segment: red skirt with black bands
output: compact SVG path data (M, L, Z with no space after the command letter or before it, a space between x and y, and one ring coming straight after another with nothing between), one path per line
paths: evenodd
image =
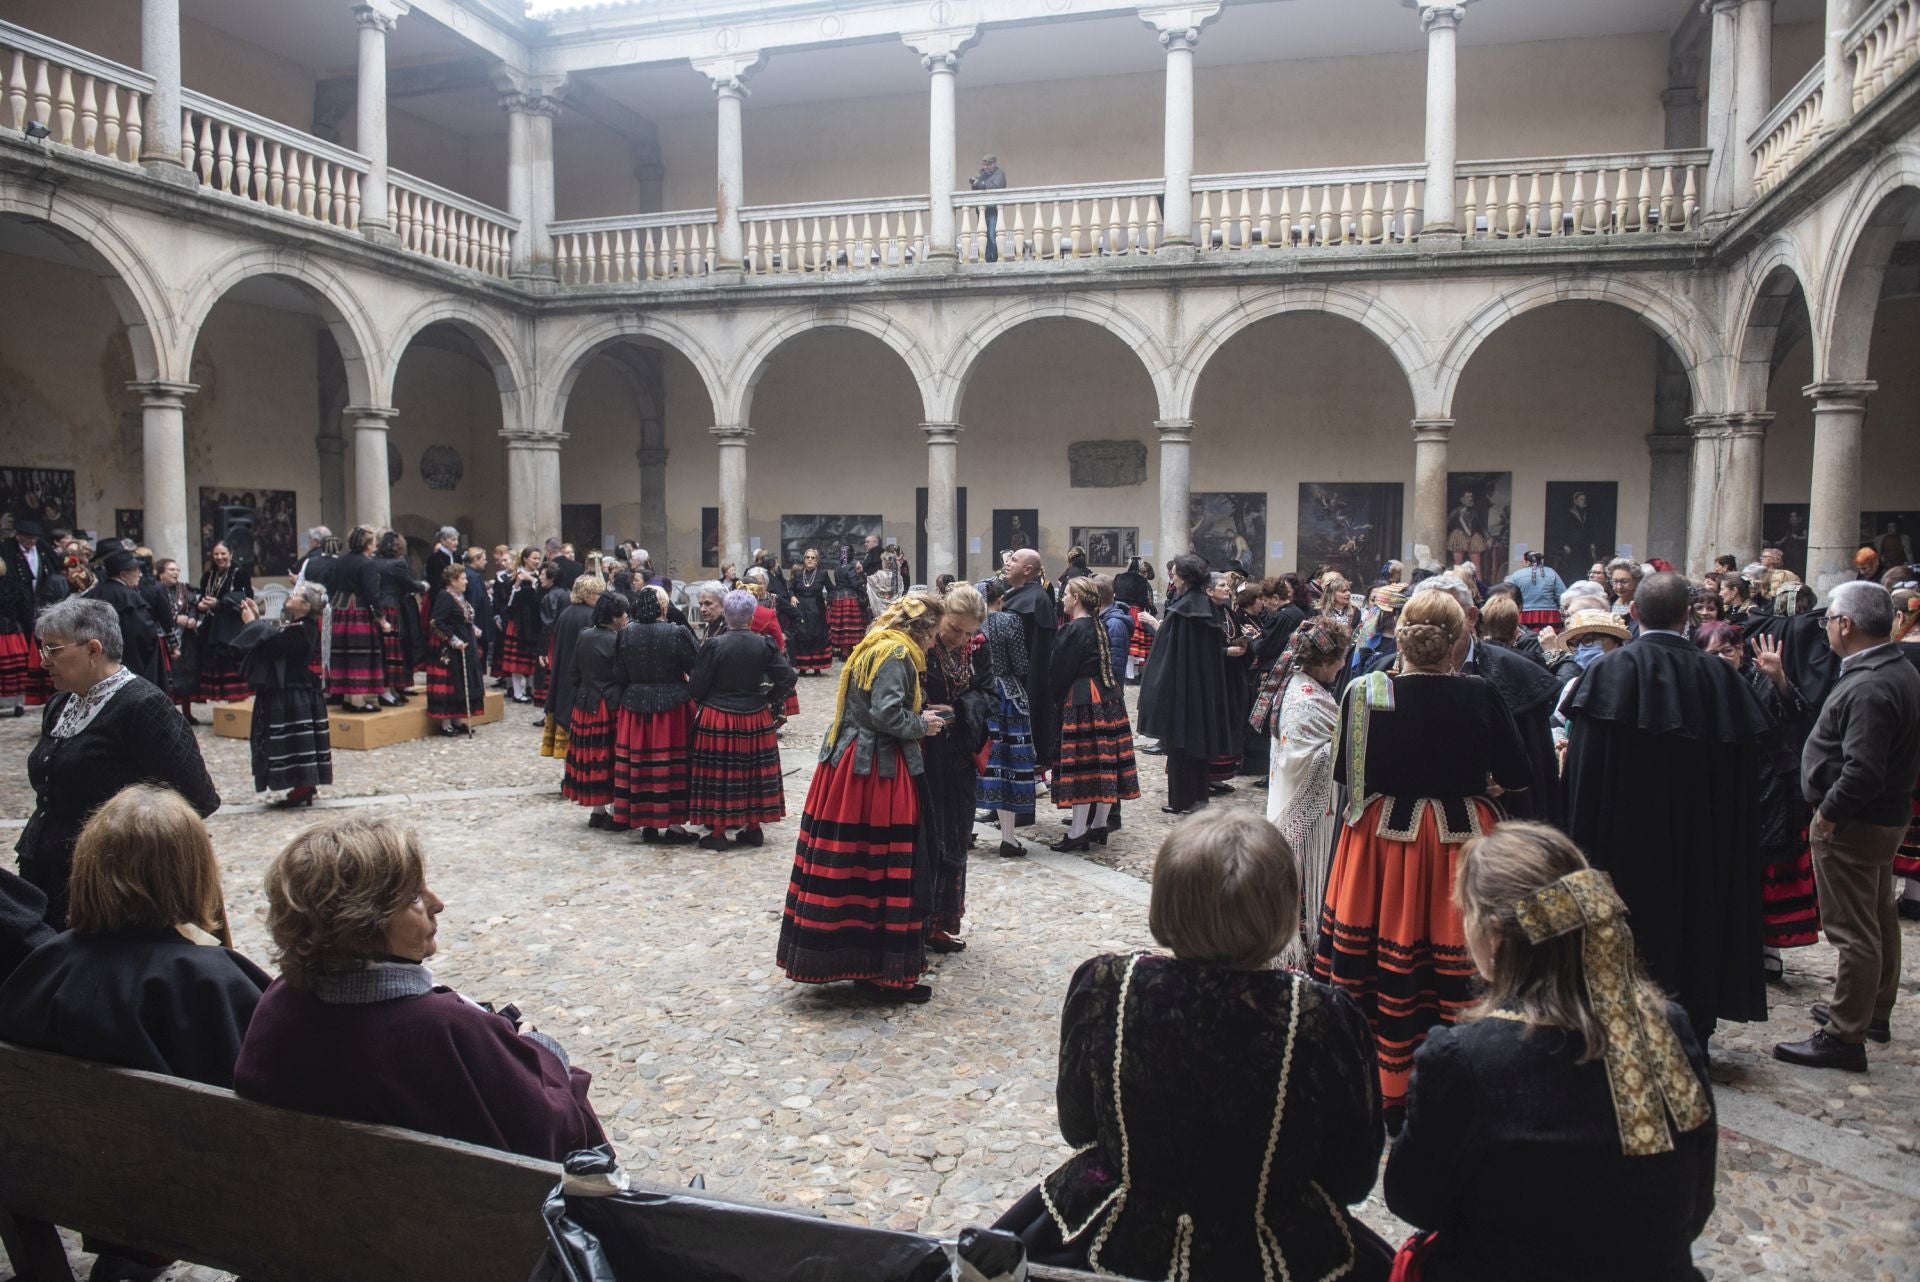
M1140 796L1131 729L1124 705L1116 692L1102 697L1093 678L1077 679L1060 711L1059 760L1050 779L1050 794L1056 806L1066 808L1087 804L1111 804ZM1085 694L1088 702L1074 703L1076 694Z
M438 721L472 721L485 712L484 685L478 657L470 646L459 652L447 647L430 661L427 668L426 709L429 718Z
M834 597L828 605L828 629L832 650L843 660L864 637L868 622L866 612L858 598L850 596Z
M37 655L32 637L24 632L0 633L0 698L25 697L33 686Z
M692 706L691 702L661 713L639 713L622 707L615 715L615 736L612 759L613 795L611 810L615 826L625 828L664 828L688 822L690 745Z
M332 614L331 639L327 685L329 695L350 696L378 695L387 688L383 646L371 610L356 606L335 606ZM202 699L206 698L203 675Z
M522 637L517 620L508 619L504 625L499 666L506 675L532 675L536 668L533 654Z
M780 821L786 815L780 753L770 711L764 709L751 713L738 713L702 706L695 712L691 754L689 822L718 830Z
M382 606L378 611L381 621L391 626L391 630L381 630L380 635L386 687L398 691L409 690L413 684L412 657L407 653L409 631L402 626L400 618L402 607Z
M615 716L603 701L591 710L577 706L572 709L562 786L562 794L582 806L610 806L614 799L614 758L616 731Z
M237 702L251 697L254 692L241 676L239 658L232 649L224 645L209 642L203 646L197 671L196 700L208 703Z
M1520 623L1529 628L1552 627L1559 628L1563 622L1561 612L1556 609L1547 609L1543 610L1523 610L1519 616Z
M1808 835L1803 829L1801 850L1795 858L1769 862L1762 866L1763 939L1765 946L1777 949L1807 946L1817 942L1821 928L1818 899Z
M1905 838L1895 854L1893 872L1895 876L1920 879L1920 786L1916 786L1911 809L1912 815Z

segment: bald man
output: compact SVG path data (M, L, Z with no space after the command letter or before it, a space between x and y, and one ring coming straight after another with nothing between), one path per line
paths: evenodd
M1010 587L1001 608L1022 620L1029 662L1027 685L1037 767L1044 770L1056 763L1058 754L1058 712L1050 700L1049 667L1053 639L1059 625L1054 601L1042 583L1042 562L1038 552L1030 548L1008 552L1003 561L1003 573Z

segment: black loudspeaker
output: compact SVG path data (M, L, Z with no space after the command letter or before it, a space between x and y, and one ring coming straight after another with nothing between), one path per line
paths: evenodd
M236 565L253 565L256 561L255 533L257 517L257 510L251 506L223 505L220 509L219 539L226 543Z

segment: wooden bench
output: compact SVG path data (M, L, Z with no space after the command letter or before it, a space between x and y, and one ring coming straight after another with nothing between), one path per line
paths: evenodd
M540 1209L562 1173L557 1165L400 1129L338 1121L245 1101L225 1090L0 1043L0 1242L21 1282L70 1282L73 1276L56 1225L267 1282L529 1282L547 1242ZM1036 1282L1068 1282L1088 1275L1036 1270ZM636 1189L687 1194L634 1180Z

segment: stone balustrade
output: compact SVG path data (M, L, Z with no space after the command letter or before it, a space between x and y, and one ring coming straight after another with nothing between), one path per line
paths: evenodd
M344 148L304 134L273 121L189 90L182 94L181 162L210 190L276 211L354 232L360 225L360 187L367 172L367 159Z
M1695 232L1700 226L1700 183L1711 154L1702 150L1462 163L1457 170L1465 192L1459 204L1462 230L1471 238L1501 239Z
M519 220L445 188L397 170L389 170L393 227L404 250L502 279L508 277L514 238L520 230Z
M1881 93L1920 58L1920 0L1880 0L1863 13L1849 32L1842 48L1852 67L1852 108L1857 112Z
M1066 186L1019 188L954 196L958 218L957 253L963 262L984 262L987 258L989 209L998 209L993 230L996 258L1001 262L1154 255L1161 245L1160 185L1151 179Z
M1824 111L1826 70L1824 64L1815 64L1798 85L1781 99L1746 144L1754 159L1754 194L1762 197L1779 184L1818 140Z
M628 284L703 276L710 273L714 259L715 210L693 210L634 216L560 222L550 225L554 266L560 284L573 286Z
M125 67L11 24L0 21L0 66L5 66L5 123L16 132L24 132L29 122L37 121L48 127L50 143L124 163L137 163L144 134L143 113L152 90L152 78L137 69Z
M1264 248L1305 248L1341 244L1391 244L1416 239L1423 205L1424 167L1417 164L1362 168L1196 177L1191 184L1196 196L1195 243L1202 252L1233 252Z

